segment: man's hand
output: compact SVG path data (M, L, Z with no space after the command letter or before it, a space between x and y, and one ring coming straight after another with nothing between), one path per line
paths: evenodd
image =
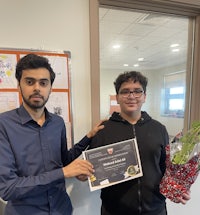
M65 179L66 178L74 177L82 175L89 176L91 176L94 172L93 166L90 162L86 160L77 159L73 161L68 165L62 168Z
M86 175L81 174L81 175L75 177L79 180L82 181L86 181L88 178L88 176Z
M103 119L105 120L101 120L98 124L97 123L94 127L87 135L88 138L91 138L96 135L96 133L100 130L104 128L104 125L102 125L103 122L107 120L108 119Z
M191 196L190 198L190 191L188 191L188 192L183 194L182 197L178 198L179 200L178 204L179 203L181 203L185 205L186 204L189 199L190 201Z

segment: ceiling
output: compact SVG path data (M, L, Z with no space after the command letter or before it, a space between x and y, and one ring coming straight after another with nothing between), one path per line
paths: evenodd
M100 63L101 69L111 69L136 70L134 64L138 65L137 70L148 70L164 68L177 65L183 64L185 65L187 54L188 28L188 19L184 17L169 16L156 13L129 11L103 8L99 8L100 37ZM173 48L169 46L173 44L179 44L179 46L175 48L180 50L173 52ZM113 48L113 45L119 45L119 48ZM138 58L144 58L144 61L138 61Z

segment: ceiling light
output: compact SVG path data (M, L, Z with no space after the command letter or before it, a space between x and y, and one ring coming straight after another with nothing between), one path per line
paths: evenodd
M138 58L138 61L144 61L144 58L140 57L142 58Z
M173 44L169 46L172 48L174 48L179 46L179 44Z
M120 48L120 45L113 45L113 48L116 49Z
M179 52L181 50L177 48L178 49L172 49L172 52Z
M139 67L139 64L135 64L132 66L136 67Z
M122 65L125 67L126 67L130 66L127 64Z

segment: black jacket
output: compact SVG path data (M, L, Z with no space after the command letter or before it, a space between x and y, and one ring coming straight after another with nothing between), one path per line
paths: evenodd
M165 198L159 191L159 184L165 170L165 160L166 156L165 151L165 146L169 143L168 134L165 127L157 121L152 119L146 112L142 112L142 118L134 125L130 124L129 122L121 118L119 113L114 112L108 121L104 122L105 128L98 132L96 136L92 139L91 148L95 148L101 146L125 140L130 139L136 136L139 150L143 173L142 177L125 182L102 189L101 194L102 204L111 214L116 215L155 215L162 211L165 207Z

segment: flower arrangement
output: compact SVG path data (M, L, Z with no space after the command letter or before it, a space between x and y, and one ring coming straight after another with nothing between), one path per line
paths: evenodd
M190 130L183 135L182 132L175 136L173 140L166 148L166 170L160 184L160 191L163 195L169 199L174 202L179 202L179 197L180 197L189 190L191 186L195 181L199 173L200 167L200 122L194 122Z

